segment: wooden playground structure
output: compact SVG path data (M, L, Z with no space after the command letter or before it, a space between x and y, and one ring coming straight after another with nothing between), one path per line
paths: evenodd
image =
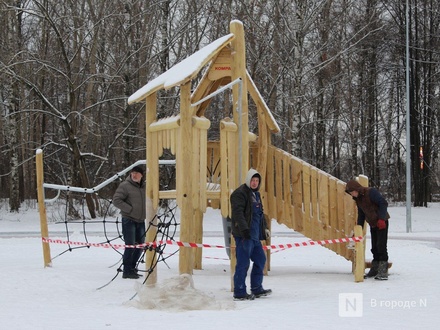
M152 212L158 208L160 199L175 199L181 211L180 242L203 243L203 217L207 207L220 208L222 217L227 218L231 215L229 199L230 193L242 183L248 170L251 166L261 173L263 180L260 188L266 220L273 219L313 240L339 239L354 236L366 236L362 227L356 225L357 209L353 200L345 191L345 183L293 156L271 144L271 134L279 133L279 127L246 69L244 28L240 21L235 20L230 23L230 34L216 40L153 80L129 97L128 103L146 102L146 113L147 197L152 203ZM232 89L232 116L223 118L219 123L220 139L215 141L207 140L211 122L205 115L214 95L228 88ZM352 269L357 283L362 281L365 268L365 241L356 242L354 249L347 249L347 243L331 244L324 246L353 263ZM180 89L180 114L165 118L157 118L157 105L158 91L176 87ZM165 149L175 156L176 168L176 190L159 190L159 161ZM193 270L201 268L202 248L180 247L179 256L179 273L192 274ZM258 123L258 133L249 132L249 100L255 104ZM203 75L194 90L192 85L203 69ZM360 183L367 187L368 179L360 175ZM147 243L156 233L147 232ZM147 251L146 258L155 258L154 253ZM270 250L266 269L270 269ZM235 262L231 252L231 268Z

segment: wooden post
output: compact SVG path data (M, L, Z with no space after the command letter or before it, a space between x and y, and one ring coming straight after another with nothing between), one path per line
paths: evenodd
M149 128L156 118L157 108L157 97L156 93L152 93L146 97L146 169L145 173L146 185L146 225L148 229L149 221L153 221L153 225L157 224L156 211L158 203L158 192L159 188L157 183L158 181L158 160L154 152L153 146L154 142L152 138L152 133ZM145 256L145 264L148 269L156 264L157 257L155 251L146 251ZM157 230L157 226L150 226L146 234L145 242L151 242L156 238ZM145 284L155 284L157 281L157 267L153 267L153 271L149 274Z
M234 121L240 129L239 134L239 142L237 145L237 162L236 169L238 169L238 176L236 173L236 181L239 185L244 183L246 174L249 169L249 152L248 133L249 129L248 120L248 97L246 73L246 62L245 45L244 30L242 22L235 20L230 23L230 31L234 34L235 38L231 42L232 51L231 72L231 80L233 81L239 78L241 79L241 100L240 97L240 88L238 84L235 84L232 89L233 93L233 109ZM241 147L241 155L238 151L238 147ZM230 187L234 189L237 187Z
M236 258L236 242L234 237L231 233L230 257L230 265L231 279L230 277L231 283L231 292L233 292L234 288L234 276L236 264L237 263Z
M146 196L146 225L148 229L146 233L146 237L145 242L152 242L156 239L157 231L157 226L156 208L153 207L152 199ZM145 282L146 285L157 284L157 268L155 266L157 262L157 253L153 250L154 251L147 250L145 254L145 258L146 270L149 271L151 267L153 271L149 274ZM151 221L154 226L148 226Z
M355 268L354 272L355 278L355 282L363 282L364 278L365 266L365 253L364 249L365 241L364 239L363 241L355 243ZM358 225L355 225L354 230L354 236L356 237L360 236L363 236L362 229L362 227Z
M190 242L194 228L193 220L194 212L192 199L194 198L192 188L192 170L193 166L192 162L193 158L192 127L192 117L190 100L191 88L191 81L181 86L180 100L181 98L180 107L181 124L180 127L180 147L177 151L180 155L178 162L177 172L178 188L177 190L178 198L181 202L180 208L181 210L181 223L180 242ZM180 247L179 256L179 270L180 274L188 274L192 275L194 262L194 254L191 247Z
M194 213L194 220L193 218L195 230L193 232L193 238L190 242L195 242L200 244L203 243L203 212L200 210L195 210ZM199 247L197 248L193 248L194 252L194 263L193 268L199 270L203 269L202 268L202 263L203 249Z
M43 160L43 153L41 149L38 149L36 152L37 192L38 200L38 205L40 218L41 238L49 238L47 219L46 210L44 200L45 197L43 183L44 183ZM43 253L44 263L44 267L51 267L51 261L50 246L48 242L42 242Z
M221 188L220 193L220 205L221 213L222 217L227 218L230 214L229 209L230 211L229 195L230 193L228 187L229 183L228 182L228 175L220 175L220 184ZM227 143L228 133L225 129L224 120L222 120L220 124L220 173L228 173L228 167L227 159L228 152Z
M367 223L366 220L362 229L362 236L364 237L363 244L363 250L364 260L365 262L366 246L366 235L367 227ZM369 180L367 176L363 175L359 175L358 178L359 183L363 186L366 187L370 186L369 185ZM365 270L365 265L364 268Z
M348 195L345 191L346 184L342 181L338 181L336 189L338 197L337 200L337 219L334 225L338 232L345 234L344 228L345 222L345 218L352 219L353 223L351 224L355 225L355 217L358 213L354 214L354 211L356 207L350 195ZM337 254L345 257L346 246L341 244L337 244L335 251Z
M157 93L152 93L146 97L146 157L146 169L145 173L146 185L146 197L152 199L154 209L157 208L158 203L159 179L159 174L157 154L154 150L156 150L154 145L156 141L152 137L154 133L150 127L156 119L157 111Z
M303 165L303 191L304 213L304 219L303 223L304 235L313 239L312 233L311 216L311 184L310 180L311 178L310 171L310 167L307 165Z
M290 228L293 228L299 232L304 232L304 218L302 209L303 201L304 194L302 188L302 170L303 166L302 162L295 158L292 158L291 162L292 180L293 209L292 216L293 214L293 226Z
M318 172L318 183L317 187L319 196L318 197L319 209L317 210L319 213L319 218L320 222L319 229L319 237L322 239L326 239L333 238L329 236L329 221L330 213L329 208L330 210L329 203L330 194L329 187L329 177L323 172Z
M221 175L220 180L221 190L220 195L221 211L222 217L226 218L231 216L230 203L229 199L231 190L236 188L236 180L231 174L231 169L236 167L230 165L235 163L236 158L232 146L235 146L236 140L233 138L236 136L235 132L237 132L237 125L226 118L221 121L220 126L220 173L227 173L227 175Z
M361 185L365 187L368 187L369 185L369 181L367 176L363 175L359 175L358 180Z

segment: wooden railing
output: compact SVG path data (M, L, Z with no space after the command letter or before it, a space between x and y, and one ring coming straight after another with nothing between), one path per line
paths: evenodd
M263 204L266 217L277 221L313 240L339 239L353 236L357 213L356 205L349 194L345 193L345 182L342 181L288 153L276 147L269 146L267 157L267 173L262 173L264 184L262 188ZM218 181L222 176L221 163L229 161L221 157L220 146L218 142L208 142L208 167L211 163L210 182ZM325 247L353 262L355 261L355 251L346 247L350 243L327 244ZM215 208L221 208L229 202L230 185L222 185L222 201L211 200L210 205ZM250 148L251 167L256 168L264 155L259 154L259 148ZM228 212L222 208L222 215L227 216ZM225 163L224 168L229 168Z
M315 241L344 238L363 235L362 228L355 228L357 213L356 205L349 194L345 193L345 183L323 171L280 149L272 146L267 147L267 155L262 155L257 143L252 144L250 151L250 166L256 168L260 167L262 161L266 161L266 173L261 173L264 180L261 191L266 219L273 219ZM221 142L215 141L210 141L205 144L206 154L200 153L207 161L196 169L200 174L204 164L206 169L207 185L197 182L197 187L201 190L207 189L201 197L206 203L199 199L199 204L193 206L203 212L206 206L221 209L221 213L224 218L230 216L230 205L229 200L230 194L238 185L234 167L235 161L234 156L236 140L235 123L224 122L221 128ZM351 243L324 244L324 246L353 263L356 281L362 281L362 276L364 269L364 243L355 243L356 250L347 246ZM207 137L203 134L196 139ZM161 196L164 192L152 195ZM157 139L165 142L169 139Z
M269 218L277 221L313 240L336 239L350 237L353 233L356 222L357 212L356 206L350 195L345 192L345 183L323 171L276 147L270 146L268 150L268 160L266 178L266 193L264 207ZM347 243L324 245L348 260L353 260L354 254L352 249L347 249Z

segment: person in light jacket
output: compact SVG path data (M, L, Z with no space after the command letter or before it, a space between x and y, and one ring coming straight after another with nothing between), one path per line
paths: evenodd
M234 276L234 289L233 298L236 300L250 300L271 294L272 290L263 288L262 284L263 280L263 272L266 261L266 256L260 241L267 239L270 234L264 216L259 189L261 181L261 175L254 169L250 169L247 174L244 184L240 186L231 194L230 198L232 214L231 218L232 232L235 240L236 248L236 264ZM251 294L248 293L245 283L251 260L253 264L250 277Z
M129 176L119 185L113 197L113 203L120 211L122 218L122 232L125 245L135 245L145 243L145 230L146 208L145 182L143 178L144 172L140 166L135 166L131 171ZM123 278L136 279L140 277L137 270L137 264L142 253L142 249L136 248L125 248L123 256Z

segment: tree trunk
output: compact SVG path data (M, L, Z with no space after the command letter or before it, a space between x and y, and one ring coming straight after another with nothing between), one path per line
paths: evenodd
M6 139L8 140L10 165L9 186L9 204L11 212L18 212L20 207L20 188L19 165L19 145L18 140L20 133L20 125L17 123L18 115L20 108L20 87L18 81L12 79L11 83L7 82L4 87L6 91L6 100L5 100L7 112L7 134ZM21 36L22 13L19 9L17 10L9 11L7 14L7 31L8 31L6 47L11 51L11 55L16 53L20 54L20 48L22 43Z

